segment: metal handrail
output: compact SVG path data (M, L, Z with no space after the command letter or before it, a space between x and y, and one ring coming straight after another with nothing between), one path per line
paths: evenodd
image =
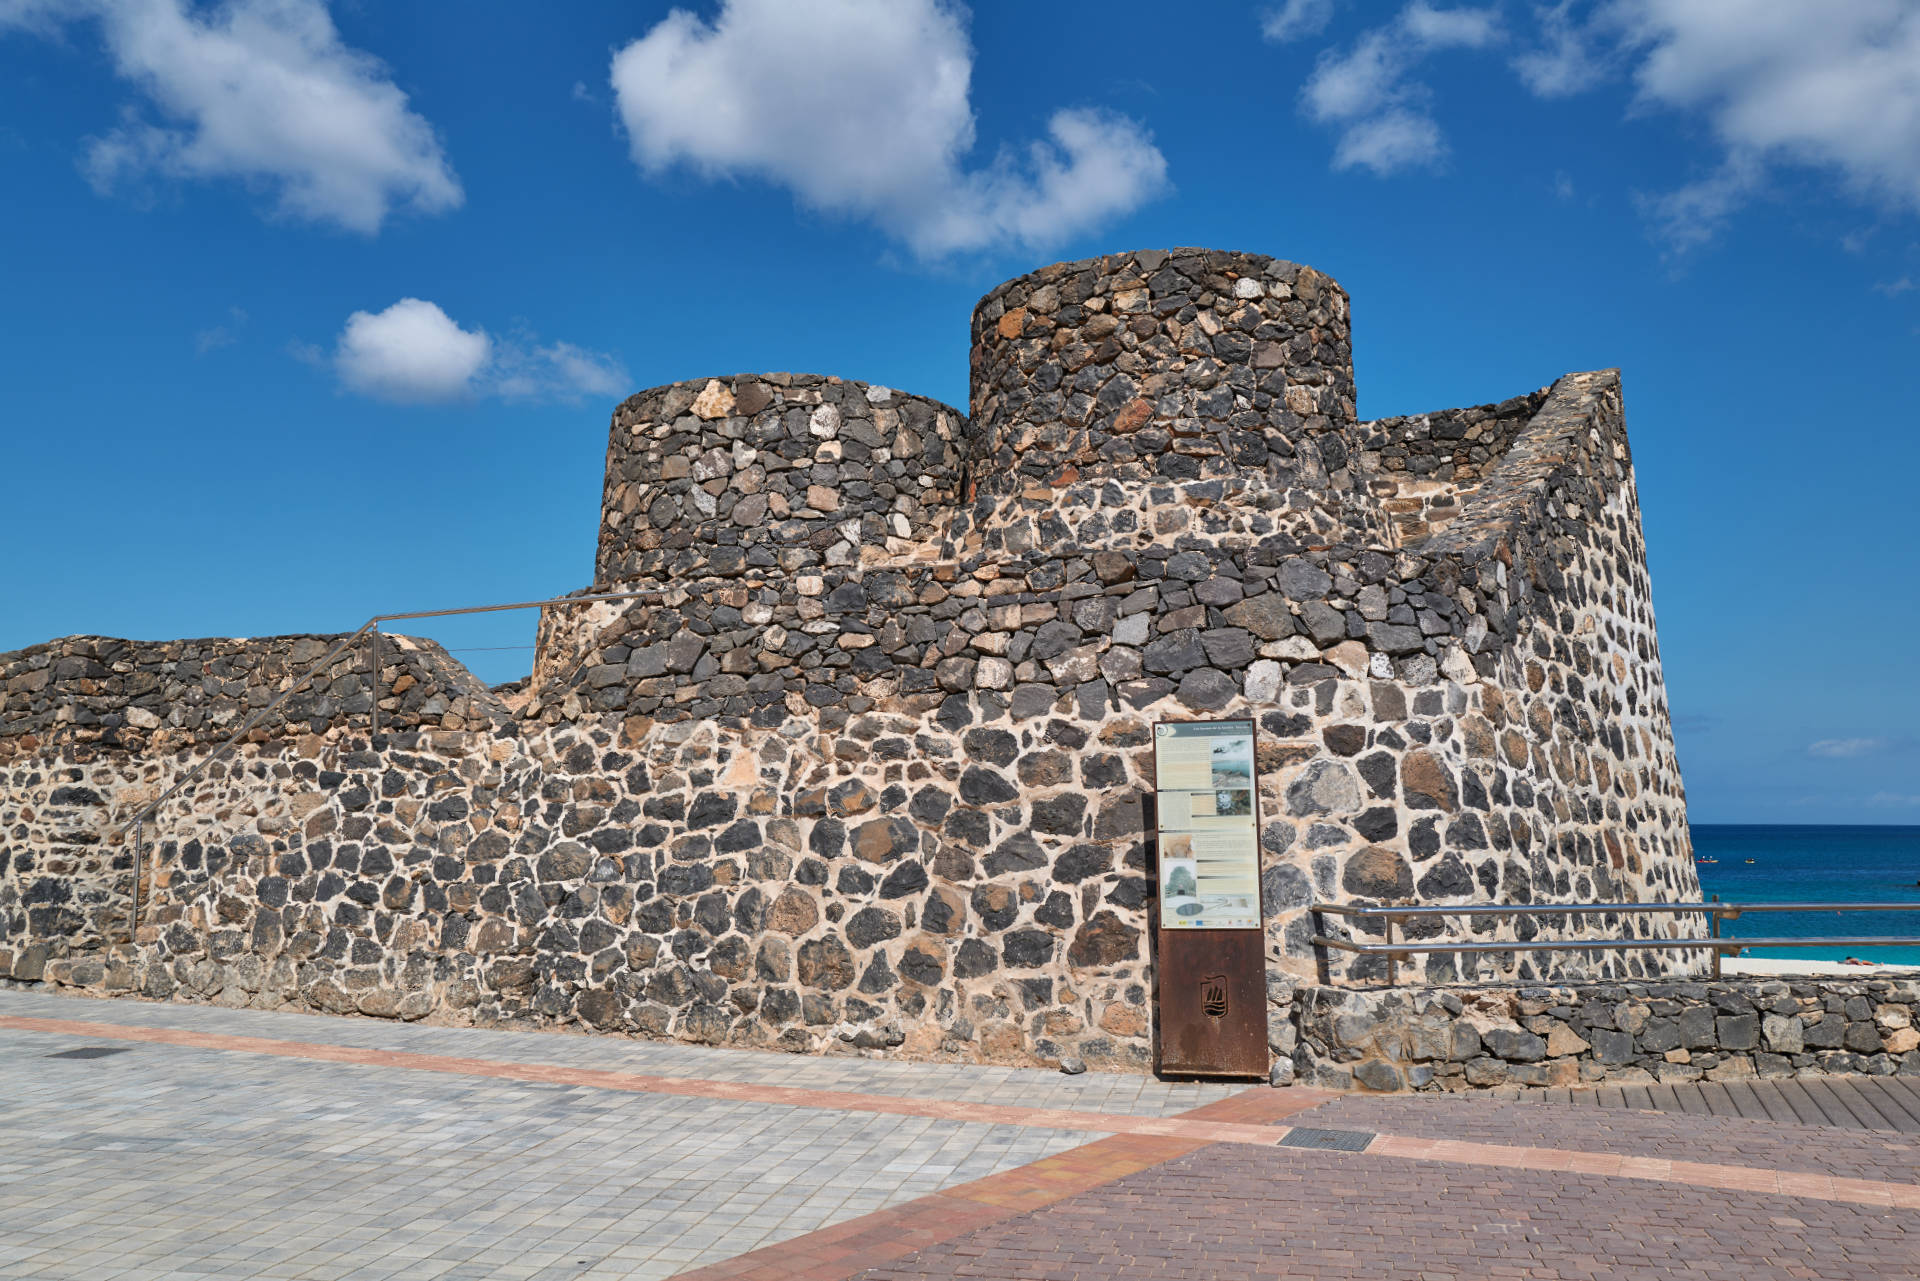
M135 943L141 905L141 876L145 860L144 827L161 806L228 753L241 740L363 636L369 635L370 693L369 734L379 734L380 625L387 622L661 596L665 593L656 588L643 591L604 593L474 607L374 615L307 669L295 682L248 719L216 749L135 816L121 824L115 834L123 837L130 828L134 830L133 882L126 942Z
M1726 903L1714 898L1704 903L1530 903L1515 907L1489 903L1435 907L1356 907L1348 903L1315 903L1311 910L1342 916L1388 917L1429 916L1599 916L1613 913L1650 912L1673 914L1707 911L1731 920L1745 912L1920 912L1920 903Z
M1811 912L1920 911L1920 902L1884 903L1733 903L1713 899L1705 902L1651 903L1588 903L1521 905L1466 904L1395 907L1363 907L1346 904L1314 903L1308 909L1317 916L1336 915L1359 919L1383 920L1385 942L1361 943L1327 937L1321 927L1309 938L1312 944L1357 954L1386 956L1389 986L1396 984L1398 962L1416 953L1459 953L1482 954L1523 951L1647 950L1711 950L1713 979L1722 978L1722 957L1748 949L1810 946L1831 947L1920 945L1920 937L1777 937L1731 938L1721 935L1721 922L1750 913ZM1710 936L1672 939L1587 939L1426 943L1394 942L1394 924L1405 920L1455 916L1597 915L1634 914L1705 915L1711 919Z

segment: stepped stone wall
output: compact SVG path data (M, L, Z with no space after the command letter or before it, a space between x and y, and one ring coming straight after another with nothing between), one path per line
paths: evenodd
M1617 374L1584 372L1505 403L1367 423L1355 421L1346 295L1312 269L1253 255L1175 249L1054 265L994 290L974 314L972 415L894 390L806 374L713 377L642 392L615 411L594 586L645 598L547 607L526 689L498 698L427 646L390 647L380 681L384 735L366 735L366 665L344 654L325 686L161 814L138 937L105 944L133 864L114 824L208 751L211 729L270 696L299 637L187 658L87 637L7 656L0 954L17 976L166 996L472 1021L533 1020L714 1042L1144 1070L1152 1061L1151 727L1156 720L1247 714L1258 720L1263 866L1276 1057L1303 1057L1292 990L1323 965L1334 982L1378 977L1378 961L1315 956L1306 906L1313 901L1460 903L1697 896L1663 688ZM1654 978L1699 966L1694 955L1560 952L1427 959L1424 980ZM1461 918L1479 939L1531 938L1531 924ZM1629 919L1586 928L1673 932L1696 923ZM93 845L79 839L78 791L96 794ZM69 701L91 719L55 733Z

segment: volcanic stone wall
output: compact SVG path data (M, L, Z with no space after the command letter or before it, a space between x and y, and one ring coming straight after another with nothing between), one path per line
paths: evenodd
M1274 1055L1312 1064L1294 1027L1298 983L1378 977L1379 962L1314 953L1309 902L1458 903L1697 896L1663 690L1617 374L1595 371L1498 404L1363 424L1355 420L1345 294L1312 269L1252 255L1176 249L1059 264L1001 286L975 312L972 415L885 388L803 374L707 378L641 393L615 411L594 591L643 591L642 600L558 605L542 612L534 677L509 706L450 668L383 674L383 736L366 736L357 666L344 658L316 703L184 792L162 817L137 941L101 948L101 916L23 913L20 872L0 876L0 923L15 971L107 990L413 1017L568 1023L709 1042L1143 1069L1152 1062L1151 728L1155 720L1251 714L1256 720ZM207 698L231 713L264 703L281 670L263 659L249 679L139 684L98 654L99 671L27 651L0 661L40 684L6 705L20 771L9 777L8 864L39 860L77 811L33 789L85 787L122 815L193 762L204 736L169 756L115 724L76 749L39 738L69 700L103 725L134 707L180 732ZM1412 971L1424 979L1650 977L1699 966L1699 956L1572 952L1429 958ZM1533 937L1531 924L1463 917L1458 926L1487 941ZM132 874L116 832L92 882ZM1596 932L1673 931L1693 922L1590 921Z
M1058 555L1176 543L1239 547L1263 540L1301 543L1384 540L1382 514L1359 488L1347 464L1354 395L1346 295L1330 279L1307 267L1263 256L1195 250L1120 255L1057 265L1009 282L985 297L974 315L969 505L954 514L954 537L963 552Z
M299 635L250 639L226 638L149 642L75 635L0 656L0 763L59 744L92 744L103 748L153 752L220 743L325 658L345 637L337 635ZM402 636L382 637L382 719L393 728L484 723L505 716L487 688L435 643ZM364 726L371 706L371 644L365 638L334 657L328 666L256 728L254 740Z
M1611 1085L1618 1086L1837 1075L1920 1076L1920 1028L1915 1027L1920 980L1794 979L1699 982L1641 982L1518 987L1460 987L1425 991L1305 989L1296 994L1299 1079L1328 1088L1396 1092Z
M35 971L47 957L87 951L126 937L132 904L131 819L329 654L344 636L311 636L142 642L76 635L0 656L0 959ZM403 636L381 638L383 723L396 728L486 726L510 719L504 705L436 643ZM364 730L371 702L370 651L364 644L347 648L249 734L252 744L305 743L310 750L356 724ZM261 821L277 779L252 788L215 764L211 783L168 809L158 830L175 834L170 850L198 868L203 855L217 865L228 838Z
M875 386L809 375L772 375L688 381L637 394L615 410L608 452L596 583L683 582L691 579L794 574L809 567L859 564L864 549L899 554L943 525L963 483L957 436L965 415L938 402Z
M1480 480L1495 469L1546 401L1548 389L1501 403L1432 414L1378 420L1358 425L1347 437L1359 470L1368 477L1367 488L1394 524L1393 536L1401 546L1422 541L1457 519L1476 491Z

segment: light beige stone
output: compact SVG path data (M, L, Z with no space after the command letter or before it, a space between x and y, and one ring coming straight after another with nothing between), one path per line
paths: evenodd
M691 406L691 411L700 418L710 420L726 417L732 412L735 399L733 393L717 379L709 381Z

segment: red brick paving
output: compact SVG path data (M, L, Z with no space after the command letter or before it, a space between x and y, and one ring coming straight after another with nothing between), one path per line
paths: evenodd
M1332 1129L1362 1129L1401 1136L1555 1148L1803 1172L1899 1183L1920 1183L1920 1138L1892 1133L1729 1118L1603 1108L1571 1108L1504 1102L1482 1097L1332 1096L1308 1112L1291 1116L1291 1124Z
M842 1281L864 1270L897 1261L984 1228L1092 1190L1139 1171L1188 1154L1203 1146L1198 1141L1135 1136L1115 1136L1006 1172L952 1188L676 1276L683 1281Z
M859 1274L864 1281L982 1278L1030 1281L1225 1281L1309 1277L1340 1281L1482 1281L1490 1277L1531 1281L1884 1281L1920 1275L1920 1237L1908 1236L1911 1214L1851 1203L1669 1185L1564 1172L1501 1172L1377 1156L1214 1145L1020 1217L1004 1220Z

